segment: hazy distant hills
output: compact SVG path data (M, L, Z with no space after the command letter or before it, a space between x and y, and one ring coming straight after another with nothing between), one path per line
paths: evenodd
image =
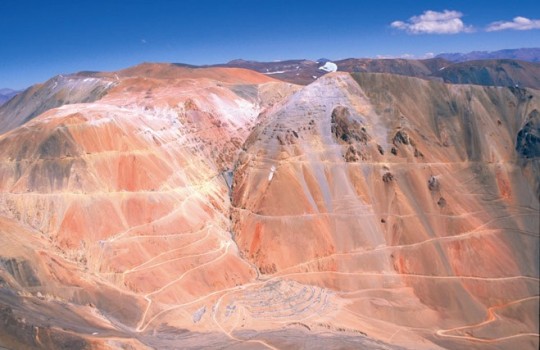
M324 75L324 71L317 69L323 64L315 61L304 59L297 59L269 62L262 62L237 59L224 64L219 64L214 66L221 67L229 67L249 69L259 72L277 79L298 84L306 85L312 82L317 78Z
M531 62L540 62L540 48L520 48L518 49L507 49L495 51L475 51L467 53L443 53L436 56L438 58L442 58L449 61L458 62L476 60L499 59L512 59Z
M520 86L540 89L540 48L521 48L519 49L508 49L490 52L484 51L476 51L468 53L445 53L438 55L434 58L419 60L396 58L383 59L363 58L350 58L333 61L338 67L338 71L357 73L388 73L440 81L448 83L505 86ZM250 69L278 79L297 84L307 85L328 72L320 69L329 59L310 60L301 59L267 62L261 62L238 59L224 64L214 65L220 67L230 67Z
M21 91L19 90L15 90L7 88L4 88L0 89L0 105L4 104L6 102L16 95Z
M500 59L496 60L487 60L469 61L452 64L433 73L433 76L438 76L445 82L460 84L470 84L490 86L509 86L528 87L536 89L540 89L540 63L527 62L507 59Z
M492 86L519 86L540 89L540 63L522 61L514 59L496 59L453 62L439 57L425 60L353 58L333 61L337 66L339 71L354 73L387 73L458 84L470 84ZM236 60L223 64L215 65L221 67L230 67L250 69L281 80L297 84L307 85L328 72L320 69L324 62L298 59L274 62L263 62Z

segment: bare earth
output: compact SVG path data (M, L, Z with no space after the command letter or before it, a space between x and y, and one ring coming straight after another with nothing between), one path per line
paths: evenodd
M530 89L447 84L386 74L331 73L302 88L255 72L236 68L195 69L170 65L145 64L125 70L57 81L62 84L83 84L74 104L63 104L37 87L37 95L53 107L37 116L1 122L0 160L0 345L7 348L178 349L220 348L235 349L537 349L539 344L539 300L540 154L535 156L534 136L517 138L526 125L540 125L540 92ZM22 99L20 107L11 102L10 109L32 115Z

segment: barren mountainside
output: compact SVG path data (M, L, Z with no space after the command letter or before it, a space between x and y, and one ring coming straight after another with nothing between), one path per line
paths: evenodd
M508 86L540 88L540 64L510 60L486 60L484 61L470 61L461 63L457 63L439 70L435 75L440 77L446 82L461 84L470 84L492 86Z
M49 109L61 106L65 104L92 102L100 98L114 83L108 80L103 80L75 75L69 76L61 76L61 75L47 81L43 84L37 84L27 89L0 106L0 133L4 133L21 125Z
M338 63L357 73L335 72L314 79L303 73L303 86L275 79L283 76L239 68L215 67L199 68L170 64L144 64L114 73L87 72L53 79L26 91L0 107L0 348L174 349L225 348L236 349L538 349L539 329L540 91L522 86L481 86L473 84L504 85L515 82L495 68L499 80L484 81L482 73L467 69L468 78L456 85L402 75L431 75L443 60L426 63L393 62L411 74L365 73L361 65L389 67L389 63L350 61ZM523 65L529 82L537 78L536 67ZM289 68L304 64L318 71L316 62L290 62Z
M334 61L340 71L354 73L388 73L456 84L470 84L490 86L519 86L540 89L540 62L527 62L514 59L500 59L466 60L466 62L453 62L440 57L430 59L417 60L409 59L389 59L351 58ZM318 62L307 60L292 60L272 62L260 62L240 60L235 60L223 65L217 65L225 67L235 67L251 69L278 79L298 84L307 85L327 73L320 68L326 60L322 60Z

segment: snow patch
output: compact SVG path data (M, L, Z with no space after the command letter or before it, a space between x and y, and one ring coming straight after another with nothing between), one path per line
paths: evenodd
M327 72L335 72L338 70L338 66L335 63L328 61L323 66L319 67L319 69Z
M268 181L271 181L273 177L276 170L276 167L273 165L272 165L270 173L268 177Z
M288 71L283 70L281 71L276 71L263 73L267 75L280 74L287 72Z

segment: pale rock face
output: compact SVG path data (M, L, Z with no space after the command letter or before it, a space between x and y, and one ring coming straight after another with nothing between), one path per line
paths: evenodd
M100 73L77 82L85 92L87 83L112 82L98 99L52 109L0 136L0 322L11 326L0 330L0 345L9 347L176 348L226 347L265 348L332 348L339 344L346 348L536 348L538 341L538 224L538 158L523 156L533 154L539 94L531 90L448 85L389 75L331 73L302 88L245 69L191 69L170 65L146 64L115 73Z

